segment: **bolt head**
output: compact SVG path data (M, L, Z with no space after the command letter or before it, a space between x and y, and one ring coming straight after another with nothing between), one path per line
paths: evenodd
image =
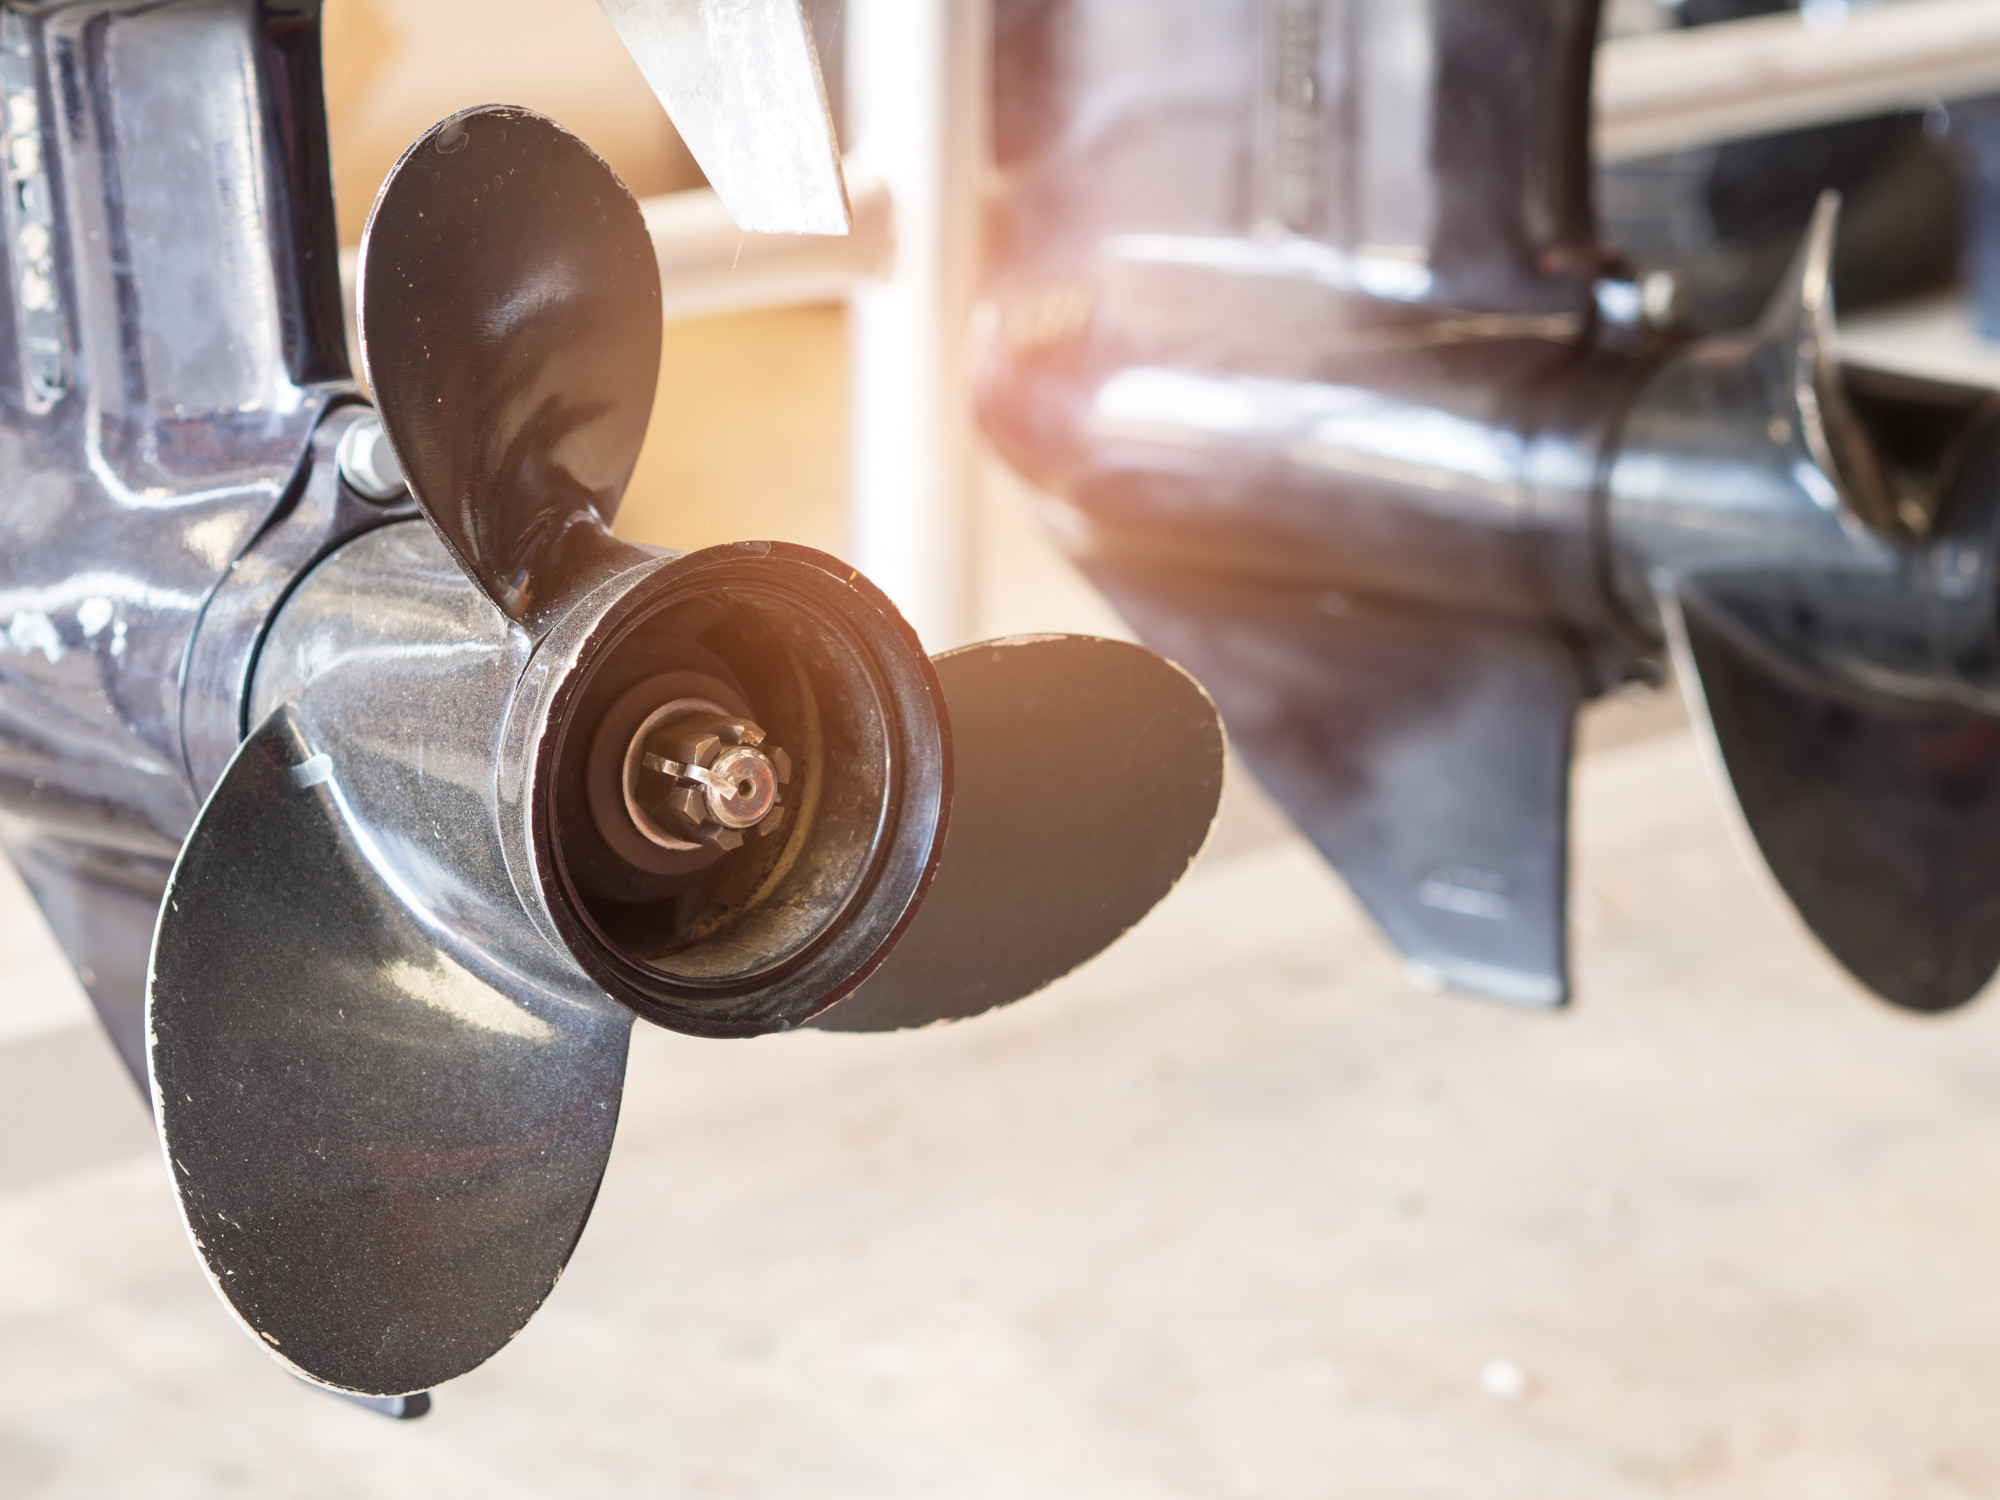
M342 435L336 449L336 464L342 480L358 495L372 503L385 503L401 497L406 492L406 482L391 448L379 415L371 411L355 419Z

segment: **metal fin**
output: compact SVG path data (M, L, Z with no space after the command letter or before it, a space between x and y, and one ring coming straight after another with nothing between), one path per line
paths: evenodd
M343 1391L329 1391L327 1393L361 1408L396 1421L418 1420L428 1415L434 1402L430 1393L417 1393L409 1395L384 1397L360 1395ZM322 1387L312 1386L316 1390L326 1390Z
M1850 403L1843 384L1837 348L1832 269L1839 220L1840 194L1830 189L1822 193L1793 262L1766 307L1752 337L1772 353L1781 367L1801 435L1815 463L1836 482L1842 501L1858 519L1879 530L1897 535L1906 529L1896 513L1892 489L1869 434Z
M936 876L908 928L879 968L856 991L808 1024L831 1031L886 1031L969 1017L1028 996L1092 958L1144 917L1174 886L1200 849L1215 816L1222 786L1223 740L1212 702L1180 668L1128 643L1081 636L1036 636L983 642L934 659L950 717L954 765L950 819Z
M1952 1009L1976 997L2000 965L2000 717L1957 704L1906 701L1845 687L1794 659L1726 598L1726 578L1684 581L1662 598L1662 611L1691 710L1707 724L1744 823L1777 883L1821 945L1865 986L1898 1006L1928 1012Z
M600 0L601 5L738 227L749 232L845 235L852 219L817 52L799 0Z
M1566 919L1568 777L1573 717L1583 694L1579 669L1570 648L1555 634L1499 621L1386 610L1318 591L1237 593L1187 580L1096 571L1093 578L1151 646L1187 664L1213 692L1237 753L1347 883L1406 959L1415 980L1533 1007L1561 1006L1568 998Z

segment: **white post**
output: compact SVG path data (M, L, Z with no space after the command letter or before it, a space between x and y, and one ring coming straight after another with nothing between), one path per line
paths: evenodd
M970 640L976 616L974 563L975 475L966 327L980 271L982 182L988 169L989 0L845 0L847 155L886 185L892 207L893 267L887 281L862 286L851 299L850 460L851 561L894 598L932 652Z

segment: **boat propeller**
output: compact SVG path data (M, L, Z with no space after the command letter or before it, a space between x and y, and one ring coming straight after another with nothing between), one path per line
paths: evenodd
M1220 792L1222 742L1213 707L1188 675L1140 647L1070 635L995 640L930 659L884 595L830 555L769 541L666 554L621 542L610 529L648 422L660 352L660 283L638 207L614 173L579 140L533 112L492 106L453 116L413 145L382 188L362 245L358 324L386 441L425 518L377 527L345 545L299 583L271 625L256 666L248 736L209 797L172 873L151 957L147 1020L153 1098L186 1225L213 1283L248 1330L294 1372L333 1389L382 1397L422 1391L473 1368L507 1343L548 1295L583 1230L613 1139L632 1017L707 1037L752 1037L802 1027L874 1032L972 1016L1036 991L1111 943L1168 891L1202 843Z

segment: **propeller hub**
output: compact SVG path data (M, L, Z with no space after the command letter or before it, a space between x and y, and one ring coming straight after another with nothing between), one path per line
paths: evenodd
M741 845L745 831L775 832L785 819L781 788L791 779L791 762L784 750L768 744L765 731L754 722L702 705L683 702L668 705L648 717L635 732L627 758L634 770L626 800L627 810L641 833L663 847L685 848L689 839L727 850Z
M651 1021L700 1035L756 1036L800 1025L862 980L900 935L939 858L950 794L951 741L935 670L891 604L845 563L787 543L747 542L664 559L633 581L616 574L556 624L536 658L559 664L521 724L535 751L521 763L522 864L567 950L609 993Z

